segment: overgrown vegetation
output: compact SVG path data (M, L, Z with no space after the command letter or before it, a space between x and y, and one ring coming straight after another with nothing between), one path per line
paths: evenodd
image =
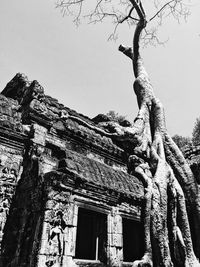
M185 150L183 149L188 146L193 146L200 145L200 117L198 118L197 118L194 124L194 126L192 132L192 137L185 137L177 134L172 137L173 140L181 150Z
M172 137L173 140L179 148L183 151L185 147L186 148L188 146L192 145L192 139L189 137L185 137L177 134Z
M58 4L64 12L72 14L76 23L80 23L81 13L92 22L101 22L110 17L115 24L114 35L117 28L121 23L126 22L134 27L133 36L133 42L131 47L119 46L119 50L132 62L133 72L135 80L133 85L137 99L139 111L131 127L123 127L112 123L112 133L101 130L101 134L111 138L113 141L122 146L129 156L127 164L129 173L138 177L144 185L144 206L142 219L144 227L144 244L145 252L142 258L137 260L132 263L132 267L173 267L181 267L185 266L190 267L195 267L200 266L198 260L200 257L200 241L199 237L200 227L200 189L186 160L168 133L165 123L165 116L162 104L155 95L148 75L145 69L140 49L141 43L149 40L152 41L157 38L154 31L150 27L153 20L157 26L162 24L164 18L170 16L176 19L184 18L188 15L188 11L185 0L158 1L130 0L111 1L103 0L96 0L92 9L89 5L89 13L85 16L85 9L87 0L59 0ZM153 15L148 15L151 13L148 7L154 7L155 11ZM105 128L110 129L106 125L110 125L110 121L104 123ZM120 263L112 266L120 266Z
M126 118L126 116L120 115L116 112L112 110L110 111L107 113L106 112L106 116L108 116L108 118L112 121L119 123L119 125L126 127L127 126L131 126L131 124Z
M200 144L200 117L198 118L197 118L193 129L192 136L192 141L194 145L196 145Z

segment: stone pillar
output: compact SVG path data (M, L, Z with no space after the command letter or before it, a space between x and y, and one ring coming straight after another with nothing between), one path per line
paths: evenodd
M42 223L42 233L39 252L38 259L37 267L52 266L57 266L55 267L64 266L72 266L72 259L75 255L75 248L76 234L77 224L78 208L75 204L73 200L68 193L64 192L58 192L51 190L49 194L50 199L47 200L45 213L44 216L44 220Z
M32 130L34 133L32 140L35 144L39 144L40 145L45 146L47 133L47 129L44 127L37 124L33 124L32 126Z
M43 222L42 233L40 242L40 246L38 258L37 267L40 267L45 266L47 256L46 258L46 256L48 253L47 248L48 244L48 240L50 231L50 224L46 222Z
M4 227L6 223L9 212L10 206L12 202L13 196L15 192L18 181L20 179L22 170L22 160L23 162L22 156L21 156L19 151L18 151L13 148L8 148L2 145L0 145L0 252L1 250L1 243L3 238L4 232ZM1 251L0 254L1 256Z
M73 199L71 199L69 205L68 210L64 215L64 219L66 223L65 241L65 252L64 254L66 262L65 261L66 266L70 266L75 265L73 262L73 258L75 257L76 241L77 226L78 214L78 208L76 204L74 203Z
M122 218L119 213L119 211L117 207L113 207L111 212L108 216L108 262L109 266L115 267L119 267L122 266L123 255L122 252L123 243L122 234Z
M37 124L33 124L32 127L33 135L32 142L33 142L31 150L32 155L31 158L38 159L39 165L39 174L43 174L47 173L51 171L57 167L57 161L53 158L45 153L45 148L47 136L47 128Z

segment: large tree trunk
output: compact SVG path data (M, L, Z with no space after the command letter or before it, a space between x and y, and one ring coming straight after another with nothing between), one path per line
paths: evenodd
M142 259L134 262L132 266L177 266L200 266L197 258L200 258L200 242L198 236L200 229L200 201L199 190L190 168L179 149L167 133L163 108L159 100L155 97L152 86L142 61L139 51L139 41L142 30L146 27L146 23L144 11L136 1L131 1L140 18L135 31L133 43L133 48L126 48L120 45L119 50L131 59L133 63L133 69L135 77L134 88L138 103L139 111L134 123L133 129L125 131L123 135L128 137L134 139L134 145L133 154L129 159L129 171L141 179L145 187L144 229L145 235L145 254Z

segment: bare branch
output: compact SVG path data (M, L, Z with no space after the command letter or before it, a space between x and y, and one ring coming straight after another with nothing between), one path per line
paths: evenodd
M120 45L118 49L118 50L127 56L132 60L133 59L133 55L132 48L130 47L125 47L122 45Z
M132 4L136 11L140 19L144 19L145 15L144 10L142 6L142 4L140 0L139 1L135 0L129 0Z
M143 47L145 47L149 45L156 46L157 44L160 45L165 45L167 43L168 39L167 39L163 41L162 41L158 38L157 29L156 27L153 28L146 30L145 28L143 36L142 35L141 40Z
M74 21L77 26L80 24L80 16L81 14L83 1L81 1L79 5L79 11L77 15L73 21Z
M170 1L163 6L157 11L159 12L155 12L157 13L152 17L148 20L151 21L156 17L169 5L171 5L169 4L175 1L173 0Z
M190 13L187 7L184 3L183 0L173 0L169 1L162 6L149 20L149 22L156 18L156 17L160 17L162 21L162 13L163 11L168 9L169 11L167 15L167 16L172 15L175 19L179 21L180 16L181 17L185 17L183 18L186 19ZM157 4L156 7L158 8Z
M150 19L146 20L146 13L143 7L144 0L97 0L91 2L84 0L54 0L57 1L56 7L61 9L62 15L70 15L73 17L73 21L76 25L80 25L81 19L86 19L90 23L96 24L96 23L105 21L106 19L110 19L114 26L113 32L110 35L108 39L111 40L116 40L119 24L126 22L130 27L133 26L135 27L139 21L143 22L143 28L146 28L146 25L150 22L155 21L155 22L151 30L149 26L140 39L143 46L150 44L153 45L166 43L160 41L158 35L157 30L162 24L165 18L169 16L174 17L178 22L182 18L186 19L189 14L188 6L185 4L187 0L153 0L152 5L155 7L154 14L150 16Z
M126 20L130 18L136 21L140 21L138 19L131 16L132 12L134 9L134 7L132 7L129 12L127 16L122 19L119 23L122 23Z

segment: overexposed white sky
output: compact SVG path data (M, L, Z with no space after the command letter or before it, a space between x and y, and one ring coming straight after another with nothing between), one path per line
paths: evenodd
M27 75L30 80L38 80L45 89L45 93L56 98L65 105L91 118L100 113L105 113L112 109L122 115L126 115L129 120L133 120L137 112L137 105L135 96L132 88L133 78L131 62L125 56L118 52L118 44L131 45L133 28L131 29L124 25L120 27L118 33L119 37L116 42L108 42L107 39L113 28L112 24L101 23L94 25L82 24L77 28L70 17L63 17L57 8L55 9L55 0L0 0L0 90L2 90L18 71ZM143 55L146 67L155 89L155 93L161 100L164 105L167 119L167 126L171 135L178 134L185 136L190 136L196 118L200 116L200 11L200 0L194 0L190 16L187 23L183 22L179 24L173 20L167 21L160 31L163 39L170 39L164 46L148 47L143 50Z

